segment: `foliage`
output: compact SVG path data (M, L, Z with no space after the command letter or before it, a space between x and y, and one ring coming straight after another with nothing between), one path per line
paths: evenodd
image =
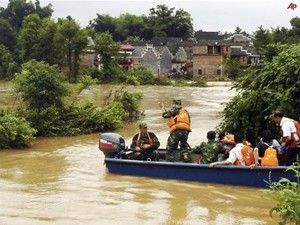
M169 80L168 76L164 75L160 75L160 76L155 77L154 82L154 84L159 85L170 85L172 84L170 78Z
M113 41L112 35L106 32L105 33L101 33L97 35L94 41L95 43L95 50L98 55L99 53L101 58L100 61L101 61L104 78L106 82L112 81L117 79L119 75L115 58L120 48L119 44Z
M183 87L188 85L187 81L183 79L176 79L174 84L173 85L173 86L178 87Z
M264 49L267 45L271 43L272 39L272 37L270 31L266 29L262 29L264 28L261 26L258 28L260 29L253 33L255 37L253 43L254 43L254 47L255 47L259 54L263 54L264 53Z
M234 80L242 73L242 65L239 60L235 59L232 59L228 58L227 60L226 58L225 64L226 70L228 74L228 78Z
M13 148L28 147L33 139L36 132L36 130L30 127L30 125L24 118L20 117L15 114L11 112L7 112L1 111L0 114L0 148Z
M132 73L132 76L136 77L138 82L143 85L148 84L153 84L155 78L152 72L148 69L142 66L140 66L136 68L135 67Z
M293 27L300 28L300 18L299 17L295 17L291 19L290 22L290 23Z
M17 73L17 66L12 56L8 50L6 49L4 45L0 44L0 79L8 79L12 78L15 73L16 71Z
M2 44L12 52L16 50L16 32L14 28L10 25L9 21L3 18L0 18L0 44Z
M207 87L207 84L204 80L200 79L197 79L193 80L193 82L189 85L192 87Z
M277 182L270 184L270 190L266 191L266 193L269 197L277 202L277 205L271 209L270 214L272 215L275 213L280 216L281 220L279 224L283 225L292 223L298 225L300 224L300 164L296 163L288 168L287 172L289 171L295 173L295 177L297 178L297 182L292 182L284 177Z
M16 91L20 93L22 98L30 109L34 109L39 111L47 108L52 106L57 107L63 107L63 97L67 95L68 91L65 83L59 70L56 66L51 66L46 63L42 62L37 62L36 60L32 60L22 65L22 70L16 77L14 81Z
M154 32L154 36L178 37L186 39L192 36L193 29L192 20L190 14L182 9L180 9L175 11L174 12L175 8L169 8L165 5L157 5L156 8L151 8L150 13L147 19L149 26L153 28Z
M10 0L6 8L3 8L3 9L0 14L0 17L7 19L14 28L14 29L19 30L22 26L22 22L25 17L31 14L37 13L41 19L42 18L51 17L53 11L52 9L52 5L50 4L44 7L41 7L40 4L39 0L36 0L34 4L31 1L27 2L27 0Z
M270 61L265 60L261 67L251 72L244 74L244 76L240 78L240 82L235 84L235 87L238 93L226 106L222 114L223 120L220 125L221 130L232 132L242 132L252 141L256 141L258 137L264 129L272 127L272 124L268 117L275 111L280 110L288 117L296 119L300 117L300 110L299 106L300 102L300 91L299 87L300 83L299 69L300 53L300 45L285 45L277 49L282 49L282 51Z
M56 48L61 50L60 52L60 56L62 60L61 62L62 66L66 64L68 66L69 74L68 78L70 82L76 82L79 71L80 54L81 54L88 43L87 36L87 30L83 29L80 29L80 27L72 18L68 17L67 19L59 19L57 25L57 32L54 41L56 44Z
M103 15L97 14L97 17L90 22L90 27L97 33L109 32L112 36L115 41L123 41L132 37L138 38L140 40L149 40L156 36L179 37L186 39L192 36L193 30L192 24L192 20L190 14L182 9L176 10L176 12L174 8L169 8L165 5L157 5L156 8L151 8L150 11L149 16L144 15L140 16L132 15L127 13L123 14L118 17L112 17L109 15Z
M79 82L81 86L81 89L84 89L96 84L96 82L91 76L87 75L82 75L81 77L80 75Z

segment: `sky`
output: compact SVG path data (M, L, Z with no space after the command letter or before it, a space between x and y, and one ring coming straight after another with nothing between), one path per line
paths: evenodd
M300 0L212 0L176 0L160 1L156 0L152 1L148 0L122 0L124 1L116 0L40 0L42 6L51 3L53 6L54 12L52 17L56 19L61 17L65 17L69 15L73 18L83 27L88 25L89 21L96 17L96 14L108 14L117 18L120 14L127 13L138 15L149 15L149 9L159 4L165 4L169 7L181 8L190 13L193 20L194 30L230 32L233 32L237 26L250 33L256 31L260 25L267 29L278 27L290 27L290 19L297 16L300 17ZM0 6L6 7L8 2L7 0L0 0ZM287 9L291 2L298 6L293 10Z

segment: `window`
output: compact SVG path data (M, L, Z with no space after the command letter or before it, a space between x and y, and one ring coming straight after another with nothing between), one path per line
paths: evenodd
M202 69L198 69L198 75L202 75Z
M221 47L220 46L216 46L216 53L220 54L221 52Z
M208 54L213 54L213 46L208 46Z
M221 75L221 70L219 69L217 69L217 75Z

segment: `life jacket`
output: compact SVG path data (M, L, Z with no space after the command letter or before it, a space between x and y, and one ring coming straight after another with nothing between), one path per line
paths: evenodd
M269 147L265 150L264 155L261 159L261 166L278 166L279 164L277 156L277 151L273 148L272 144L270 147L267 143L263 143Z
M220 142L223 144L235 145L234 136L234 134L228 133L228 134L224 136L224 137Z
M178 114L174 117L172 117L168 118L168 126L170 130L170 134L171 133L176 130L179 129L190 131L191 131L190 124L190 118L189 114L186 109L182 108L181 108Z
M253 151L253 147L252 149L251 146L247 145L244 145L241 150L243 159L243 161L247 167L248 166L249 166L255 163L255 159ZM239 160L236 160L234 164L235 165L242 165L242 161L241 163Z
M143 147L141 145L140 137L141 139L141 134L140 132L136 141L136 147L141 147L139 148ZM153 145L154 142L153 139L152 140L148 132L147 133L148 139L148 143L149 145Z

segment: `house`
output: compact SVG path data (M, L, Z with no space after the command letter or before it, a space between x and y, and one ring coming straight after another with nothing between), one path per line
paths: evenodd
M249 47L239 46L232 46L230 47L231 51L231 55L230 53L231 59L232 59L238 60L243 66L253 65L251 66L258 65L260 56L256 53L254 47L248 46Z
M193 77L218 75L222 76L224 73L224 63L226 58L231 56L230 55L231 50L229 44L222 40L216 41L218 40L198 40L198 43L193 46L193 55L192 59L193 67Z

